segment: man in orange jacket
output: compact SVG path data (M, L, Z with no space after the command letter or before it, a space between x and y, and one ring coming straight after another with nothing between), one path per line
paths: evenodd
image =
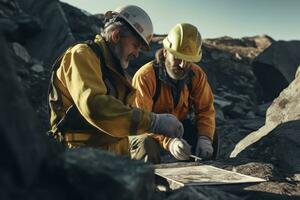
M215 114L213 94L207 80L207 76L201 68L193 62L200 62L202 56L201 45L202 41L201 36L196 27L190 24L183 23L177 25L171 29L168 35L163 41L163 49L158 50L156 54L156 60L148 63L143 66L138 70L133 79L133 86L138 90L135 102L136 106L147 111L152 111L156 113L170 113L176 116L185 125L185 131L182 138L171 138L160 135L148 134L130 138L132 158L137 159L143 159L155 163L160 163L160 148L162 147L173 155L177 160L188 160L192 152L204 159L208 159L212 157L213 153L213 141L215 129ZM195 130L192 130L191 125L186 118L192 106L195 114Z

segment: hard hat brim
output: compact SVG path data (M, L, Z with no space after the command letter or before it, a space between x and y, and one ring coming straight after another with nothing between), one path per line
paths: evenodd
M180 53L176 51L171 48L167 47L169 44L169 43L165 38L163 41L164 48L172 54L177 58L181 59L188 62L199 62L201 60L202 56L202 52L199 53L201 54L194 56L196 55L187 55Z
M135 31L133 32L136 33L138 37L142 40L143 43L142 48L143 50L148 51L151 49L150 44L144 36L144 35L141 34L136 27L121 14L120 14L117 16L127 23L130 27L131 28Z
M198 62L200 61L202 56L201 55L193 56L186 55L179 53L178 52L173 50L174 49L167 48L168 51L173 54L176 58L189 62Z

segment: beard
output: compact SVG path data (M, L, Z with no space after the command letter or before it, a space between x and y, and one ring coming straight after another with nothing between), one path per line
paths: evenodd
M112 49L112 52L117 59L119 60L120 64L123 69L127 69L129 64L128 58L127 60L122 53L122 49L120 43L116 43L118 44L113 45L111 49Z
M166 71L168 75L168 76L174 80L181 80L185 78L187 76L190 69L182 69L178 66L172 66L172 64L170 62L166 61L165 64Z

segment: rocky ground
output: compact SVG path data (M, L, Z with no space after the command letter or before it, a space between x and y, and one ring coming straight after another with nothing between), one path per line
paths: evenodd
M155 179L152 166L93 149L65 150L62 146L46 136L48 127L47 116L47 91L52 62L64 49L73 43L90 39L97 33L102 23L103 15L91 15L72 6L52 0L39 1L35 0L0 0L0 30L1 58L0 89L1 93L0 104L0 146L2 159L0 170L0 199L133 199L291 199L300 199L300 145L299 136L300 130L299 121L299 91L290 77L295 74L297 67L300 63L297 53L300 49L297 41L289 42L280 42L287 46L292 43L292 52L296 52L293 61L297 66L292 66L290 71L281 70L282 63L267 62L261 53L269 51L279 43L268 36L258 36L235 39L228 37L205 39L203 43L203 58L199 64L206 72L215 95L215 105L217 112L217 132L219 136L220 146L218 159L207 163L223 168L266 179L267 182L249 186L242 185L234 187L187 187L177 190L165 192L155 191ZM264 138L252 144L234 158L230 158L231 153L242 139L264 126L270 120L272 127ZM163 35L156 35L151 43L152 51L142 52L140 57L132 63L129 73L133 74L141 65L153 59L155 51L160 48ZM291 92L282 94L272 103L276 96L291 83ZM275 74L276 82L267 76L260 76L261 73L268 74ZM274 90L268 89L273 84L278 84ZM268 109L271 105L274 109Z

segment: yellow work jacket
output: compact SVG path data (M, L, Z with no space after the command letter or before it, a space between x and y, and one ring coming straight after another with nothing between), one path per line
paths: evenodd
M90 146L99 147L122 154L128 154L128 140L127 136L144 133L150 125L150 113L131 107L135 97L135 90L127 78L117 70L117 62L113 58L104 39L97 35L94 42L100 46L109 72L113 80L108 83L103 79L100 64L100 60L91 48L86 44L78 44L68 49L62 57L59 63L59 67L54 72L52 83L50 85L49 101L50 113L50 123L52 132L57 132L57 125L65 115L67 111L72 105L77 107L80 114L91 126L94 130L79 131L73 130L62 133L65 137L67 145L71 147L84 146ZM132 127L136 127L136 132L132 133ZM112 94L107 94L108 90L113 91Z
M205 73L200 67L195 64L192 64L191 69L194 74L192 78L192 87L190 92L187 84L185 84L180 94L179 100L175 108L170 86L161 80L161 88L160 93L153 107L153 97L156 91L156 75L153 66L155 61L152 61L141 67L136 73L133 78L133 85L137 90L135 106L142 109L156 113L169 113L174 115L181 121L185 119L192 105L195 112L197 131L199 135L205 135L212 139L215 131L215 119L214 98ZM156 135L152 134L153 137L158 140L165 149L168 149L168 145L171 139L160 135Z

